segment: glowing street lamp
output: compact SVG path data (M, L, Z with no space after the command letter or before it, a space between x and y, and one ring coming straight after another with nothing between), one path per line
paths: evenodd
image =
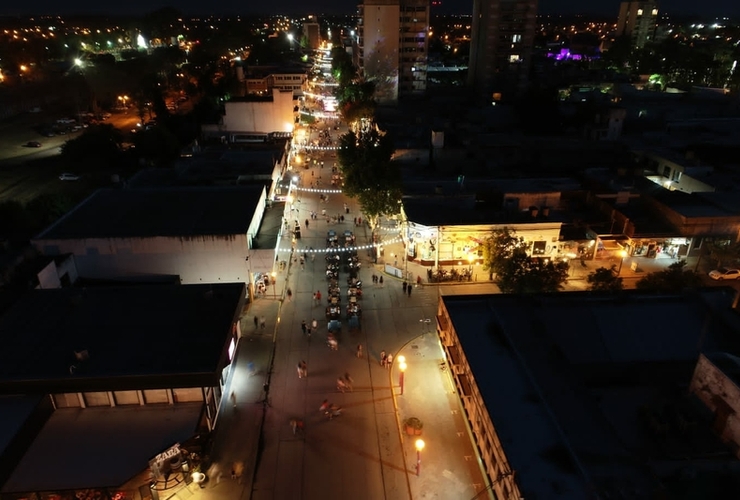
M620 276L621 271L623 263L624 258L627 256L627 252L625 250L621 250L619 253L620 257L620 262L617 274L617 277Z
M417 454L416 475L419 476L420 474L421 462L421 451L424 449L425 445L424 441L421 439L417 439L415 443L415 447L417 452Z

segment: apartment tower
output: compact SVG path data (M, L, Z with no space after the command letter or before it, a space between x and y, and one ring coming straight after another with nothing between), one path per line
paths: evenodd
M468 84L474 91L478 98L487 101L493 101L514 95L522 90L527 85L536 26L537 0L474 0L472 29L468 76Z
M376 100L381 104L394 104L402 97L422 94L426 92L428 38L430 7L429 0L366 0L359 7L360 17L357 42L357 59L360 72L365 78L376 82Z
M657 26L658 12L658 6L657 2L651 1L628 1L620 3L620 8L617 26L617 36L629 36L632 41L632 46L636 48L643 48L648 41L654 40Z

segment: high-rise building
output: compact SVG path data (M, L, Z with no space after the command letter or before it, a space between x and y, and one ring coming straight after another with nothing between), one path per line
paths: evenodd
M654 1L625 1L620 4L620 9L617 27L617 32L618 36L627 36L631 37L633 47L642 48L649 41L654 40L657 25L658 13L658 4Z
M468 78L468 85L473 88L478 97L488 100L497 100L504 94L509 95L521 90L527 83L531 60L536 24L537 0L474 0Z
M358 55L357 60L361 73L368 79L376 82L376 100L382 104L394 104L399 97L422 94L426 91L429 18L429 0L366 0L359 6L360 14L357 43Z
M321 43L320 30L320 26L315 17L316 16L308 16L307 21L303 23L302 27L303 33L303 37L307 40L308 48L314 50L318 49Z

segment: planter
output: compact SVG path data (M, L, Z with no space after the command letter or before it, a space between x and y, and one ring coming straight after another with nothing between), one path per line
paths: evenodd
M419 419L415 417L408 417L404 422L404 428L407 435L412 436L416 435L417 436L422 434L423 422Z

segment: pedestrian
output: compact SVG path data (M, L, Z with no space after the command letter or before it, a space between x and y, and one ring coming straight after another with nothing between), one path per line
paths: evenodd
M384 367L386 366L387 356L385 351L383 349L380 354L380 364L383 368Z
M307 218L305 221L305 226L307 230L309 226L309 221Z
M265 329L266 327L266 319L264 315L260 317L260 325L262 329Z
M289 288L288 287L286 294L289 301L292 301L292 290Z
M407 290L408 296L409 297L411 296L412 290L413 287L409 286L408 286Z
M404 280L403 285L402 283L403 292L406 293L408 285L407 281Z
M320 291L317 291L316 295L317 303L318 304L320 304L322 296Z
M355 216L354 221L354 226L357 226L357 219Z
M358 344L357 348L356 357L358 358L362 358L363 356L363 349L361 344Z
M303 335L306 335L307 331L307 325L305 320L304 319L301 323L301 328Z
M307 377L307 365L305 361L301 361L300 364L301 369L303 377Z
M320 412L327 412L331 406L328 400L326 398L322 403L319 409Z
M311 327L307 327L307 335L309 339L310 339L312 331L312 328Z
M257 316L254 317L255 330L257 329L259 324L259 320Z
M345 371L344 378L345 384L348 389L352 392L353 392L353 380L349 373Z
M381 276L383 275L379 276L378 280L380 285L381 285L382 288L383 284L383 276Z
M337 390L342 392L343 393L345 392L346 386L346 385L343 379L341 378L337 378Z
M316 293L313 293L313 300L315 306L316 304Z
M231 472L231 477L232 479L236 479L236 472L234 467L232 467Z
M303 374L302 365L300 362L297 365L297 371L299 379L303 378Z
M236 396L235 391L232 391L230 397L231 400L233 405L233 408L236 408L237 404L236 403Z
M391 352L387 355L386 362L386 367L390 369L390 368L392 365L393 360L393 356Z
M317 320L315 318L312 320L311 327L313 330L317 330L318 324Z

